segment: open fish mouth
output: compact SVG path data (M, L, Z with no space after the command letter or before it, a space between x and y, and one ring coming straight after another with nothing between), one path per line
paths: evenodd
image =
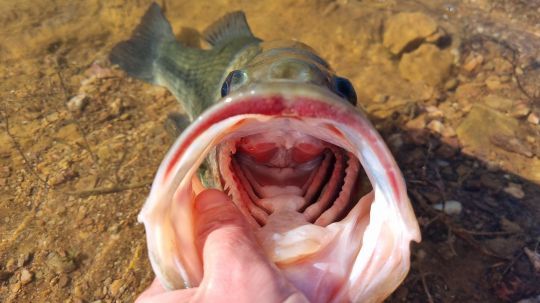
M314 302L379 301L391 293L404 278L409 269L410 241L420 241L419 228L407 196L404 180L386 145L365 116L354 107L326 88L303 83L275 82L268 84L253 84L233 92L196 119L176 141L159 168L150 195L139 216L139 220L145 224L150 258L154 271L165 286L171 289L196 286L204 276L202 262L194 243L192 210L195 196L206 188L212 187L225 191L254 229L261 246L292 283Z

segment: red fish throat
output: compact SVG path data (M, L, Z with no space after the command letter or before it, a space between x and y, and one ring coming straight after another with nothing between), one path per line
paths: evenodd
M222 184L235 203L254 226L264 226L268 221L268 217L277 211L294 211L302 214L307 222L325 226L342 218L359 199L355 190L360 168L359 162L353 154L341 148L297 131L278 130L248 136L222 143L218 146L219 168L222 178Z

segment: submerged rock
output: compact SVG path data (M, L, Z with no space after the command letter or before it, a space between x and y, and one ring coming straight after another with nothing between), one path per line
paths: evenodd
M483 100L484 103L491 108L495 109L500 111L507 112L511 110L513 105L513 101L512 100L498 95L491 94L486 96Z
M437 210L442 211L446 214L449 215L458 215L461 213L462 209L462 204L458 201L452 200L450 200L443 203L434 204L432 207Z
M413 82L419 82L434 86L441 84L447 79L450 73L454 58L450 52L446 50L441 50L433 44L424 44L414 51L413 52L404 54L399 64L399 69L401 77Z
M466 117L456 129L457 135L462 145L464 153L472 155L486 161L497 159L501 164L501 168L525 178L536 182L540 181L540 160L534 154L531 143L523 139L525 130L521 127L518 120L482 105L473 105L470 111Z
M515 136L515 133L518 129L518 121L513 118L504 115L487 107L478 105L474 105L467 116L458 127L456 131L459 138L463 145L465 151L486 156L496 148L497 148L492 142L490 137L495 135L500 136Z

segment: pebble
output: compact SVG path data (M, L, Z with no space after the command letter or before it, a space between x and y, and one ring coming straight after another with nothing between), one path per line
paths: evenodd
M112 102L110 103L109 108L109 113L110 115L115 117L120 115L122 112L124 108L124 106L122 100L123 99L117 98Z
M10 288L12 289L10 289L12 293L16 293L20 290L21 286L21 283L19 282L12 284Z
M492 76L494 75L490 76L485 80L485 84L488 89L493 90L498 90L504 88L505 86L502 82L500 78L497 76Z
M68 282L69 284L69 279L66 275L62 275L59 279L58 281L58 285L63 288L63 287L67 286Z
M32 273L26 269L24 269L21 271L20 282L24 285L25 285L31 282L33 278L33 273Z
M493 251L502 256L511 256L524 245L523 240L516 237L509 237L507 238L501 237L490 239L486 239L482 241L483 245L489 249Z
M427 128L437 133L441 134L444 128L444 126L441 121L435 120L433 120L428 123Z
M120 290L123 284L123 281L119 279L118 280L114 280L109 287L109 290L112 296L116 296L119 294L119 290Z
M416 130L424 129L426 125L426 119L425 115L419 115L419 116L413 119L408 121L405 126L406 126L407 129L411 129Z
M540 116L537 114L533 112L528 115L527 120L529 122L536 125L540 124Z
M525 298L527 299L522 299L516 302L519 303L540 303L540 295L539 295L535 297Z
M447 159L451 158L455 156L458 150L458 149L446 144L442 144L436 151L436 154L446 159Z
M6 178L10 176L11 174L11 168L9 167L4 167L0 168L0 177Z
M442 137L446 138L455 137L457 135L455 129L450 126L444 126L444 127L441 133Z
M439 119L444 117L444 113L438 108L435 106L429 105L425 107L425 111L427 112L427 117L430 119Z
M433 208L437 210L442 211L448 215L458 215L461 213L462 209L462 204L458 201L453 200L449 200L444 203L439 203L432 205Z
M525 196L525 194L520 184L513 183L509 183L507 187L504 188L504 192L505 192L513 197L517 199L523 199Z
M47 265L57 273L68 273L74 271L77 267L77 266L74 261L70 259L67 257L62 257L59 255L53 252L54 253L50 253L46 261Z
M499 191L502 186L502 185L498 178L497 178L490 174L482 174L480 177L480 181L483 186L489 188L489 189Z
M465 61L464 66L463 64L463 69L467 71L467 72L471 72L472 71L483 62L484 59L482 55L473 53L469 55Z
M526 117L530 112L530 108L528 104L527 103L522 101L518 101L514 106L511 112L511 114L513 117L520 118Z
M88 103L88 96L85 94L78 94L70 99L67 103L67 107L69 111L78 113L82 112Z
M524 250L525 253L528 257L533 267L537 273L540 273L540 254L534 251L529 249L530 248L525 247Z
M12 258L7 261L5 266L7 271L12 272L16 270L17 268L17 264L14 258Z
M32 253L26 252L28 253L21 254L18 259L17 263L18 267L22 267L22 266L26 265L26 263L30 260L31 254Z
M444 89L447 91L452 91L456 89L459 84L459 81L455 78L450 78L450 79L446 81L444 85Z
M7 281L13 274L13 273L8 271L0 270L0 282L5 281Z
M520 225L512 221L511 221L504 217L503 216L500 220L500 224L503 230L509 232L514 233L518 233L523 231Z

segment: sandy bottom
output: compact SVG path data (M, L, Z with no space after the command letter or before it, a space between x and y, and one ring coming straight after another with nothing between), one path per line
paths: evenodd
M540 272L532 264L539 262L540 178L540 62L540 4L536 1L396 1L326 1L219 1L163 1L175 32L185 44L198 45L198 32L228 11L244 9L254 33L265 40L296 39L305 42L325 57L339 74L352 79L360 101L389 144L403 170L425 240L413 248L412 270L404 283L387 302L512 302L540 295ZM0 302L131 302L154 279L148 261L143 227L136 222L136 216L144 201L156 169L172 141L162 127L168 112L181 110L173 97L165 90L129 78L109 65L107 55L113 45L128 37L150 1L10 1L4 0L0 14L0 201ZM432 207L444 202L455 207L448 215Z

